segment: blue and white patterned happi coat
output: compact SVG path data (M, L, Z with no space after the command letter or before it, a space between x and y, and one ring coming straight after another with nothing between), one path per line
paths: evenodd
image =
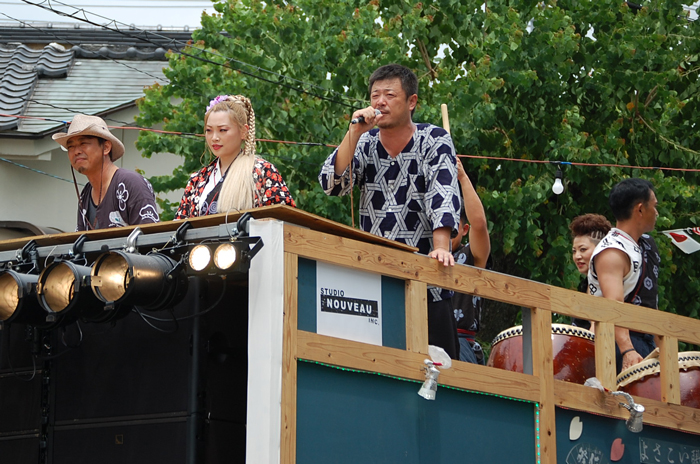
M360 209L360 226L362 230L418 248L420 253L427 254L432 250L432 230L444 227L457 228L459 224L459 213L461 206L457 176L455 151L451 137L445 130L436 126L422 123L417 125L411 141L395 158L391 158L379 141L379 129L373 129L360 137L354 155L352 181L361 188ZM328 195L344 195L350 192L350 171L349 167L341 176L335 176L334 167L337 149L326 160L319 175L321 186ZM436 289L430 289L434 301L439 301L452 293Z

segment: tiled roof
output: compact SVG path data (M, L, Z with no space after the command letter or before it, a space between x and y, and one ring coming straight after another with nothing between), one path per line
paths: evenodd
M75 113L103 115L120 108L133 105L136 99L143 97L143 88L158 82L164 85L168 82L161 70L167 66L164 49L87 44L66 50L60 45L52 44L36 51L23 44L0 45L0 137L41 137L61 128L63 121L70 121ZM14 115L47 119L21 119ZM113 123L107 122L111 125L124 125L124 123Z
M62 127L61 121L70 121L76 113L103 115L111 111L134 103L139 98L144 96L143 89L157 82L164 84L168 82L161 70L168 65L165 61L131 61L84 59L77 59L69 75L61 79L39 79L24 114L29 117L46 118L51 120L31 119L22 119L17 132L28 134L41 134L58 130ZM110 121L108 116L103 116L110 127L126 125L121 122Z
M73 62L73 52L63 50L50 44L41 50L33 50L23 45L19 46L13 49L5 49L0 46L0 70L1 74L0 83L0 113L15 115L22 113L26 106L27 100L39 78L43 76L55 78L67 75ZM18 123L16 118L0 116L0 130L10 130L16 128Z
M60 43L68 47L75 45L82 45L93 44L127 47L161 47L165 49L181 49L191 38L192 31L178 30L146 30L142 28L118 32L103 28L86 27L48 27L38 24L28 24L24 27L0 25L0 43L46 44L52 42Z

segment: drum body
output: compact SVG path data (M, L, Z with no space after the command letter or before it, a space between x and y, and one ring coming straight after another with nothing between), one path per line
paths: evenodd
M588 330L573 326L562 324L552 324L552 338L554 378L583 385L587 378L595 377L595 353L594 334ZM522 326L516 326L502 332L494 339L490 356L487 365L515 372L523 372Z
M624 391L637 398L637 396L660 401L661 397L660 376L660 365L658 359L653 358L645 360L622 371L617 377L617 387L619 391ZM700 409L700 352L680 352L678 356L678 363L680 382L681 405Z

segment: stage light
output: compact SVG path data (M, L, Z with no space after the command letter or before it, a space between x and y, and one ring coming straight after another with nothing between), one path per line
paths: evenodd
M26 274L19 273L11 270L5 270L0 275L0 321L7 323L24 323L36 326L40 326L45 324L45 313L38 303L36 296L36 285L38 278L36 275Z
M227 270L233 267L237 260L239 254L235 246L231 243L223 243L217 247L214 253L214 262L216 267L221 270Z
M90 284L95 295L110 306L115 304L133 306L148 310L159 310L172 306L178 296L184 295L187 285L187 278L180 270L177 262L162 254L158 253L143 255L119 251L102 254L95 262L92 268Z
M199 244L192 248L190 252L188 257L188 261L190 268L196 272L202 272L206 270L211 264L212 254L211 249L206 245Z
M233 242L199 244L192 248L188 255L187 260L191 273L198 275L214 275L224 273L235 273L233 272L245 273L248 269L251 253L246 253L247 244L239 240ZM241 240L249 240L247 237Z
M58 261L45 268L39 276L37 287L37 296L40 304L48 314L47 321L57 321L60 316L62 323L72 322L80 317L89 320L101 320L109 316L109 312L105 313L105 304L98 299L91 290L89 284L91 268L66 261Z

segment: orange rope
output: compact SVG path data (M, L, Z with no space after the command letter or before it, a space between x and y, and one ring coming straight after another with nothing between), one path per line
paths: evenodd
M635 169L672 171L683 172L700 172L700 168L684 168L662 167L640 166L602 163L600 164L593 163L571 162L543 160L538 160L498 157L494 157L479 155L464 155L458 154L457 157L462 158L482 159L500 161L507 161L544 164L546 163L562 165L582 166L587 167L611 167ZM137 130L151 132L168 135L186 135L200 137L204 137L204 134L199 134L183 132L159 130L134 126L106 126L111 129ZM335 149L338 145L315 142L302 142L267 139L259 139L255 142L269 143L288 144L306 146L322 146ZM29 119L59 122L65 124L70 124L70 122L47 118L30 116L14 115L0 113L0 117L12 117L22 119Z

